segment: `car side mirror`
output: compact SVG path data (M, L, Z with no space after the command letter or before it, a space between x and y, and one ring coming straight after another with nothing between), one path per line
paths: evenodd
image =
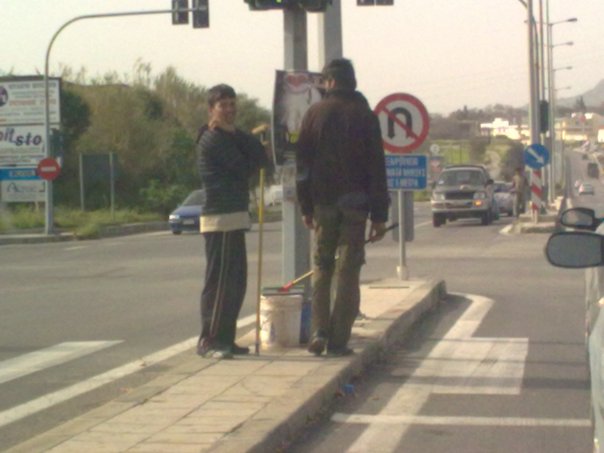
M590 232L582 232L575 231L571 232L561 232L552 234L547 242L545 249L545 254L549 263L557 267L570 268L584 268L600 266L604 265L604 256L603 252L604 242L604 236Z
M579 229L583 229L593 231L595 231L601 223L602 219L597 218L593 209L582 207L578 207L565 210L560 215L560 223L564 226Z

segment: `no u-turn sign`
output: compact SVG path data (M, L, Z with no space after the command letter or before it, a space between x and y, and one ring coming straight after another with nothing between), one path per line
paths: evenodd
M409 153L416 149L423 143L427 136L429 129L429 117L426 109L422 102L410 94L402 93L396 93L387 96L379 102L374 111L378 118L382 132L383 144L386 151L399 154Z

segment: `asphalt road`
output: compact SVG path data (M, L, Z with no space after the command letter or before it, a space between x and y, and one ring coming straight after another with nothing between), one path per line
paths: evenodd
M437 229L429 227L417 229L416 240L409 247L409 260L412 277L432 276L445 279L450 297L440 311L431 316L416 333L383 363L353 382L354 390L342 396L333 411L313 426L289 452L428 452L445 451L453 453L496 452L591 452L589 420L589 385L584 342L583 272L555 268L546 263L542 252L548 234L503 235L499 230L506 219L485 228L472 221L458 221Z
M4 246L0 248L0 371L0 449L17 443L104 403L153 378L164 369L178 361L178 352L191 347L199 330L198 302L204 273L203 240L198 234L172 235L166 232L78 242ZM498 231L511 221L507 217L485 228L474 220L461 220L433 229L428 204L417 204L416 209L416 239L406 247L410 278L446 278L448 290L491 294L489 289L510 287L509 278L520 285L533 285L533 268L519 266L523 249L517 249L514 259L492 260L494 251L509 252L512 244L521 244L525 239L502 236ZM395 276L399 260L399 248L389 235L383 241L367 246L367 262L361 278L366 282ZM265 226L263 286L281 285L281 227L276 223ZM247 236L250 266L247 298L241 316L243 332L252 328L256 301L257 232L253 230ZM55 360L37 363L39 352L53 352ZM91 381L100 382L99 375L105 385L91 386ZM513 297L507 295L508 304L517 304ZM543 300L541 310L550 309ZM173 356L168 362L160 359ZM521 326L526 319L520 315Z

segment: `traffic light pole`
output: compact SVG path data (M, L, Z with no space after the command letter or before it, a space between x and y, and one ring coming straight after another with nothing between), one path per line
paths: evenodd
M52 47L59 34L67 27L75 22L83 20L114 17L137 16L145 15L168 14L175 13L171 8L166 10L135 11L99 14L82 15L71 19L63 24L53 35L47 48L45 59L44 86L45 106L44 117L45 139L44 145L45 151L45 157L51 157L50 144L50 139L51 135L50 130L49 81L49 64ZM53 196L52 188L53 184L51 180L46 180L46 186L45 219L45 234L50 235L54 233ZM198 11L198 8L189 8L178 11L185 12L193 12Z
M283 281L289 281L300 275L307 273L310 268L310 233L303 223L295 195L296 168L295 161L287 161L283 163L282 174L282 179L284 195L282 206L283 221L282 234L282 273ZM307 70L308 65L307 48L307 26L306 13L301 7L284 8L284 65L286 70ZM310 292L310 285L307 279L305 283L305 297L307 300Z

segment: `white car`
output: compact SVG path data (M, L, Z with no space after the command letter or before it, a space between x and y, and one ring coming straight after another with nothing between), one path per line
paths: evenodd
M555 266L569 268L585 268L585 331L586 345L588 353L591 385L591 413L593 436L594 452L604 452L601 446L604 440L604 311L600 303L604 296L604 225L601 219L596 218L593 210L588 208L574 208L563 212L560 218L560 223L564 226L572 228L576 231L566 231L555 233L548 240L545 251L548 261Z
M595 193L594 186L590 183L586 182L582 182L578 189L578 194L581 195L594 195Z

